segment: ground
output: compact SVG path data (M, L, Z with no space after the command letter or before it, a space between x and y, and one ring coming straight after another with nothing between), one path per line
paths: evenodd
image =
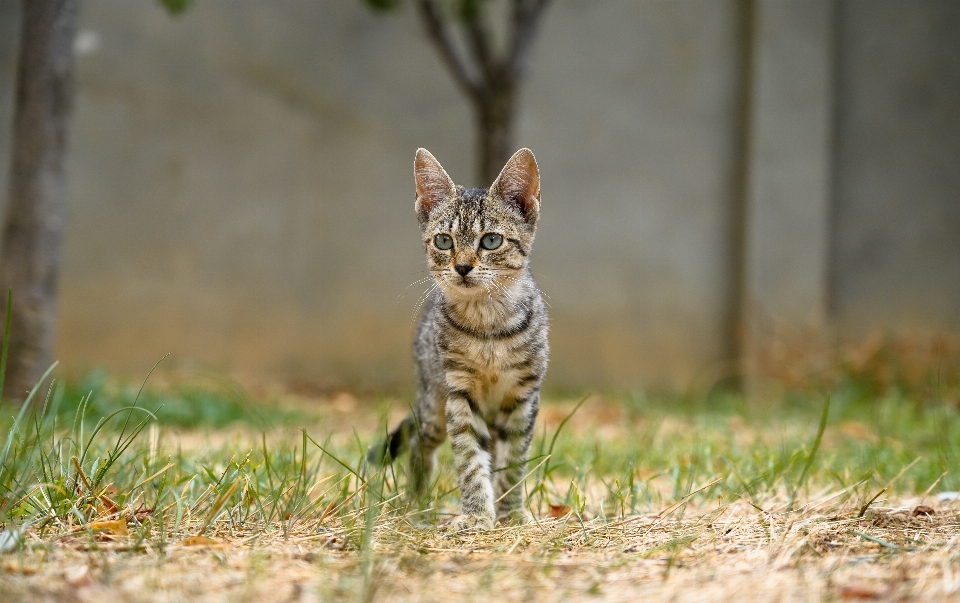
M137 404L162 409L142 423L122 411L97 429L98 421L132 401L134 389L99 384L84 406L72 386L53 390L39 418L14 420L15 408L3 406L5 439L0 478L0 601L473 601L496 597L498 601L663 601L960 600L960 504L953 467L960 449L960 418L950 392L931 397L849 385L824 393L783 393L761 403L714 392L658 397L633 394L546 397L525 486L534 523L477 534L452 534L445 526L457 506L449 449L444 449L432 500L419 505L406 501L403 463L380 472L361 465L363 447L404 413L408 397L356 396L342 392L303 396L287 392L240 396L237 389L174 388L145 394ZM183 410L203 406L203 417Z

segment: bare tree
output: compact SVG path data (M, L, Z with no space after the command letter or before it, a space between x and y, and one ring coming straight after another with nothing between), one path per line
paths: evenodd
M22 3L22 27L13 130L11 167L0 257L0 291L13 290L12 327L9 351L9 365L4 394L21 400L51 363L56 321L56 295L62 252L66 190L65 158L68 127L73 98L74 44L79 0L30 0ZM1 303L6 307L6 294Z
M418 13L428 36L458 86L469 99L474 111L477 129L478 175L480 183L491 183L515 150L514 140L518 98L532 47L549 0L509 0L506 48L497 48L488 17L489 2L485 0L459 0L448 2L437 0L417 0ZM400 0L367 0L368 4L377 9L389 9L398 5Z

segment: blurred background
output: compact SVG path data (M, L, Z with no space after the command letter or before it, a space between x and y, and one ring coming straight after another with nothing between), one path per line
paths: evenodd
M843 346L877 345L878 337L913 337L935 352L960 335L960 3L949 0L557 0L544 12L517 102L516 146L534 150L542 174L542 213L532 264L551 306L553 351L548 381L553 388L684 387L693 382L825 367ZM427 37L412 1L381 13L362 1L198 0L173 17L155 0L83 0L76 43L76 97L69 139L68 210L55 355L72 371L97 366L141 377L162 354L258 379L300 380L322 387L409 387L413 377L409 349L421 287L408 285L426 275L413 208L413 158L416 147L428 147L458 183L478 186L474 113ZM0 0L0 191L6 192L22 2Z

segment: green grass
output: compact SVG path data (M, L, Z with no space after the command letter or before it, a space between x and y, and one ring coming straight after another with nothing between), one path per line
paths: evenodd
M185 428L221 428L234 423L241 423L264 429L279 425L297 424L305 419L305 413L292 408L254 399L243 387L228 378L213 374L201 379L181 380L165 388L145 387L141 390L141 384L123 383L111 378L105 370L97 369L78 379L64 380L63 396L54 410L60 422L73 422L80 414L85 422L94 423L121 410L136 406L150 411L161 425Z
M54 383L38 389L27 407L0 406L0 547L26 561L46 557L63 547L99 555L171 555L200 536L240 546L266 547L258 564L275 568L268 559L289 542L321 544L333 581L332 599L382 597L384 564L390 558L417 568L416 556L473 547L499 555L525 550L546 573L561 553L586 554L615 542L634 559L666 559L668 569L699 548L719 516L734 508L756 509L750 541L780 548L793 524L833 526L836 516L848 522L902 495L957 489L960 482L950 471L960 455L960 415L955 406L891 390L877 395L847 384L826 395L795 392L762 405L724 392L703 396L645 396L640 394L545 400L525 485L528 507L539 522L525 532L496 532L485 540L446 536L438 528L458 507L450 448L442 447L431 501L423 509L404 498L405 460L376 472L362 465L365 448L386 426L374 427L387 410L371 401L337 422L322 414L290 411L282 421L266 421L276 401L265 404L236 389L191 387L154 389L114 385L101 373L75 384ZM916 550L911 538L933 548L944 545L916 530L883 532L859 524L813 541L810 549L842 541L849 549ZM119 518L130 534L111 534L111 523ZM498 563L483 566L482 575L497 575Z
M0 470L0 523L6 526L28 523L46 529L83 524L105 509L97 501L109 484L115 503L135 514L139 507L152 510L144 534L155 534L160 545L197 530L196 518L204 518L200 533L227 517L232 530L289 530L299 522L316 523L327 509L327 520L364 509L371 499L392 499L391 508L402 509L406 466L400 461L380 475L376 494L369 490L362 463L364 449L376 432L325 431L322 422L291 432L291 422L309 415L292 413L266 427L266 410L242 392L185 388L160 394L147 389L137 399L135 387L107 387L102 373L71 386L58 382L38 392L20 415L9 403L0 407L0 428L4 433ZM526 486L532 513L549 515L550 505L567 505L586 517L620 517L649 512L682 497L698 486L710 482L693 500L803 498L823 489L850 489L842 500L868 497L884 486L892 493L922 492L937 481L937 490L956 490L960 482L950 471L960 456L960 416L954 406L920 404L895 391L875 399L862 399L852 387L834 392L828 415L821 396L798 397L758 409L733 394L698 400L641 397L587 398L579 409L570 403L544 403L544 411L564 420L542 423L533 447ZM246 435L210 447L173 448L166 436L169 427L221 427L233 421L247 422ZM421 519L432 521L456 508L456 490L449 447L441 450L432 514ZM605 422L597 416L614 412L617 419ZM248 434L264 430L256 442Z

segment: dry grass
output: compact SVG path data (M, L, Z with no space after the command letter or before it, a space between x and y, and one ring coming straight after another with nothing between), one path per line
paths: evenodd
M444 450L433 502L425 510L403 502L403 464L376 474L359 466L362 449L386 417L403 414L404 400L394 400L390 409L342 393L328 400L284 400L286 410L299 406L299 429L235 424L229 428L149 426L123 452L113 456L123 414L91 438L92 424L56 422L63 412L46 411L37 421L2 425L17 455L4 459L6 492L0 489L0 532L10 536L26 525L21 538L0 546L0 601L125 601L556 601L805 601L842 599L960 601L960 503L948 494L959 484L950 472L960 449L960 416L954 406L915 402L897 391L860 401L855 389L838 393L823 430L818 430L822 397L806 395L759 409L737 398L653 401L641 396L593 397L555 437L577 400L551 400L544 405L532 469L550 454L550 462L531 472L525 486L536 522L480 534L451 534L444 526L457 504L448 448ZM56 387L48 398L56 408Z
M934 503L931 515L913 515L916 499L875 507L862 517L852 504L832 509L828 495L793 512L777 508L777 500L764 501L772 510L759 510L746 501L697 507L673 505L660 514L635 516L616 521L581 521L574 516L544 519L525 527L503 527L492 533L456 535L387 513L376 519L370 548L359 553L353 543L356 528L341 521L298 529L284 538L280 533L225 536L220 529L202 544L172 544L160 552L147 541L137 544L134 537L90 537L81 533L39 538L32 534L23 553L4 557L0 597L5 601L320 601L337 600L429 601L472 600L605 601L663 600L803 601L832 599L922 600L939 601L960 599L960 511L956 504Z

